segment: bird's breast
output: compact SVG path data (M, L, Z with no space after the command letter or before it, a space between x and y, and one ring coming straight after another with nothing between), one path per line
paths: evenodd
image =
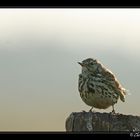
M79 79L79 89L80 95L82 99L87 105L92 106L96 108L103 109L105 109L114 104L117 103L119 96L117 93L116 94L113 88L112 88L104 82L102 80L100 77L86 77L88 78L81 77L81 79Z

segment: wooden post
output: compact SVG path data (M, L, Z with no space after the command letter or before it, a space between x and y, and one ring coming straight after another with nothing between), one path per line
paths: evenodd
M96 112L74 112L70 114L70 115L66 120L65 127L67 132L74 131L90 131L94 132L101 131L108 131L106 132L115 131L123 131L127 132L134 131L140 131L140 117L138 116L127 115L121 114L102 113Z

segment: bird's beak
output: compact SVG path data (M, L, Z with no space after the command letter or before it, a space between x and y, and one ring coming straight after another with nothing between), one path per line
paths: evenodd
M83 63L79 62L77 63L80 64L82 66L84 66Z

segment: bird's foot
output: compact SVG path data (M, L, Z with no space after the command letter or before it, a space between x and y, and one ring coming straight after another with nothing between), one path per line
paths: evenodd
M82 110L83 113L86 113L86 111Z
M111 116L112 115L116 115L114 108L111 113L110 111Z
M93 107L88 111L91 112L95 112L91 110L94 108Z
M89 112L93 112L90 108Z

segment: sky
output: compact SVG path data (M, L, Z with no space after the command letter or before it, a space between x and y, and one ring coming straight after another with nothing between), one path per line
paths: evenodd
M73 112L89 111L90 107L85 104L81 99L78 90L78 76L81 71L81 67L76 63L90 57L97 59L103 63L106 67L112 71L120 82L128 91L125 104L119 100L115 107L116 112L128 115L135 115L140 116L139 108L140 104L139 100L140 96L139 94L140 88L139 84L140 74L140 38L140 9L126 9L120 8L116 9L98 8L91 8L87 9L77 8L68 8L60 9L62 8L23 9L0 9L0 92L0 131L65 131L65 122L67 117ZM111 107L105 110L93 109L97 112L111 112L112 108Z

